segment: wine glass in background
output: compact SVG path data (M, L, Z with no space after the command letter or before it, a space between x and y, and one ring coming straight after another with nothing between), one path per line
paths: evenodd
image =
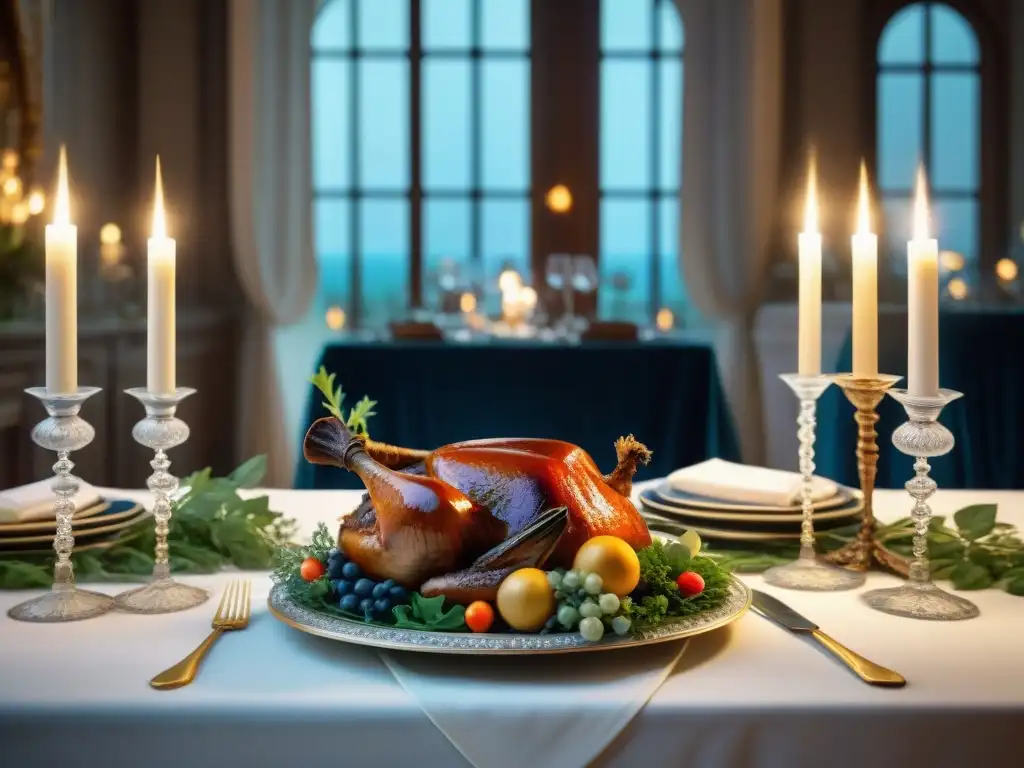
M561 329L562 324L571 326L573 314L573 293L569 278L571 269L571 258L569 254L562 253L548 254L545 267L545 282L550 290L563 293L564 304L562 316L558 324ZM553 318L554 314L549 307L548 312L549 318Z
M583 254L573 257L572 278L572 289L586 295L597 293L599 278L594 258L589 255ZM575 322L585 329L586 317L575 318Z

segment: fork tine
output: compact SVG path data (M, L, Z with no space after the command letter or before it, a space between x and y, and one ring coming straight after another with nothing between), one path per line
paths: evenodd
M237 622L240 614L244 584L241 580L235 582L235 589L232 604L231 619L232 623Z
M250 616L251 608L251 581L246 579L244 587L244 592L241 621L247 622Z
M226 620L228 616L228 611L230 604L232 592L235 582L230 582L226 585L213 622L217 622Z

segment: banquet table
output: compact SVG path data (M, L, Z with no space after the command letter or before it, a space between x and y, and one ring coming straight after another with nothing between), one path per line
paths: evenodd
M0 766L324 766L469 766L396 680L374 650L305 635L278 622L267 612L268 574L254 573L251 627L220 639L192 686L162 693L148 688L147 679L190 652L207 634L216 601L175 615L141 616L115 613L73 625L32 625L0 619ZM654 697L593 764L603 766L797 767L802 766L1020 766L1024 709L1024 600L994 589L970 593L982 611L976 620L946 623L906 620L872 611L860 602L858 593L806 593L775 590L753 575L746 582L776 595L864 656L904 673L909 685L899 690L867 687L817 647L749 611L729 627L696 637ZM319 520L331 521L354 504L356 491L270 491L271 506L297 518L306 536ZM997 502L1001 519L1024 525L1024 492L942 491L934 497L936 513L948 514L971 502ZM620 653L643 653L639 650L541 659L489 659L497 668L524 678L553 672L552 664L609 669ZM502 729L504 713L539 704L531 700L511 700L478 712L481 729ZM893 519L907 512L907 495L889 490L876 496L879 517ZM603 705L600 695L574 696L576 713L587 717ZM216 592L237 572L188 578ZM0 614L26 597L22 592L0 592ZM442 684L445 669L466 661L434 656ZM895 576L873 573L867 588L896 583ZM451 706L459 706L462 691L452 686ZM98 585L112 591L124 585Z
M499 436L557 436L584 448L602 468L614 466L614 439L632 432L654 452L651 463L640 470L639 478L652 478L711 457L739 460L739 443L718 373L714 351L706 344L669 339L647 342L595 341L571 345L519 340L497 340L467 343L396 340L385 343L354 340L327 344L319 361L346 391L345 409L365 395L378 402L369 429L376 440L412 448L430 449L456 441ZM308 464L298 456L294 486L303 489L360 488L360 481L350 474ZM311 390L301 429L303 434L312 420L327 415L320 392Z

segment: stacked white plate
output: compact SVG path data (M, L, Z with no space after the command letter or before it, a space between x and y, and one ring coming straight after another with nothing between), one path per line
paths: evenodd
M151 514L134 502L125 500L98 500L77 510L72 519L72 532L75 539L75 551L113 546L124 531ZM7 555L43 554L49 552L56 532L56 519L52 518L16 522L0 523L0 557Z
M674 473L656 487L644 490L639 494L643 512L651 525L660 529L692 529L708 540L745 542L799 540L802 517L799 476L792 473L733 464L715 459ZM863 499L860 491L816 477L812 496L813 518L816 531L845 526L857 521L863 512Z

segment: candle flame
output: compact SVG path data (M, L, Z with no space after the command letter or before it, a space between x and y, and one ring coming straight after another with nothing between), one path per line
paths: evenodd
M866 166L862 159L860 167L859 196L858 213L858 234L870 234L870 206L868 182Z
M918 166L913 216L913 239L918 240L929 239L929 212L927 194L927 182L923 165Z
M151 237L156 238L167 238L164 204L164 197L161 167L159 155L156 156L156 171L152 230Z
M804 233L811 234L818 232L817 182L816 157L812 150L809 162L807 181L807 187L805 203L804 222Z
M55 199L53 224L63 226L70 226L70 212L68 179L66 155L66 147L61 144L59 156L58 177L57 191Z

